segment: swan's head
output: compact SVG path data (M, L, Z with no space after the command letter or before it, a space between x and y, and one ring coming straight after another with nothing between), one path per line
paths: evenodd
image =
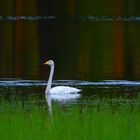
M52 66L54 65L54 61L52 60L48 60L50 61L47 61L43 64L47 65Z

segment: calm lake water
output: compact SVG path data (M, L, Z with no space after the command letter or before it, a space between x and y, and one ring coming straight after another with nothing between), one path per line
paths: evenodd
M71 16L69 17L55 16L6 16L4 17L0 17L0 26L1 30L0 33L1 37L0 42L1 47L0 50L0 78L5 78L36 79L36 80L43 79L47 79L48 77L49 70L47 66L43 66L42 63L49 59L53 59L55 62L55 72L54 79L59 80L88 80L92 81L97 80L140 80L140 39L139 35L140 17L138 16L126 16L122 17L118 16Z
M0 16L0 47L0 123L0 139L5 140L16 139L21 140L26 139L41 140L67 140L113 140L139 140L140 134L140 74L140 35L139 37L140 16L66 16L64 16ZM49 59L55 60L55 70L53 86L60 85L64 85L73 86L82 89L79 98L65 101L66 100L57 101L52 99L50 103L46 100L44 92L49 74L49 67L41 64Z

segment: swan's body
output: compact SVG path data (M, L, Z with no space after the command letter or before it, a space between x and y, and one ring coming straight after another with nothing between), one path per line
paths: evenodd
M50 67L51 68L48 82L45 92L46 95L50 94L52 97L53 98L54 96L59 99L64 97L64 98L68 97L66 98L72 98L76 97L75 98L79 96L79 94L74 94L80 91L82 90L73 87L65 86L58 86L51 88L52 78L53 80L54 66L54 62L51 60L50 60L45 63L43 64L48 64Z
M51 94L64 93L64 94L71 93L75 93L81 91L78 89L73 87L61 86L58 86L51 88L50 92Z

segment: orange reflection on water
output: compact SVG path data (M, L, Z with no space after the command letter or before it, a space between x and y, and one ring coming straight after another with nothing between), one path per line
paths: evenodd
M117 79L120 79L124 77L124 44L123 33L122 28L123 30L122 25L123 27L122 22L115 22L114 24L113 41L114 39L113 46L113 58L112 56L113 60L112 59L113 63L113 68L112 66L114 75Z

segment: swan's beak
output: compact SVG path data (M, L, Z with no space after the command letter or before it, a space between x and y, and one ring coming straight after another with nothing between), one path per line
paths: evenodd
M47 60L46 62L42 64L46 65L48 64L48 61Z

